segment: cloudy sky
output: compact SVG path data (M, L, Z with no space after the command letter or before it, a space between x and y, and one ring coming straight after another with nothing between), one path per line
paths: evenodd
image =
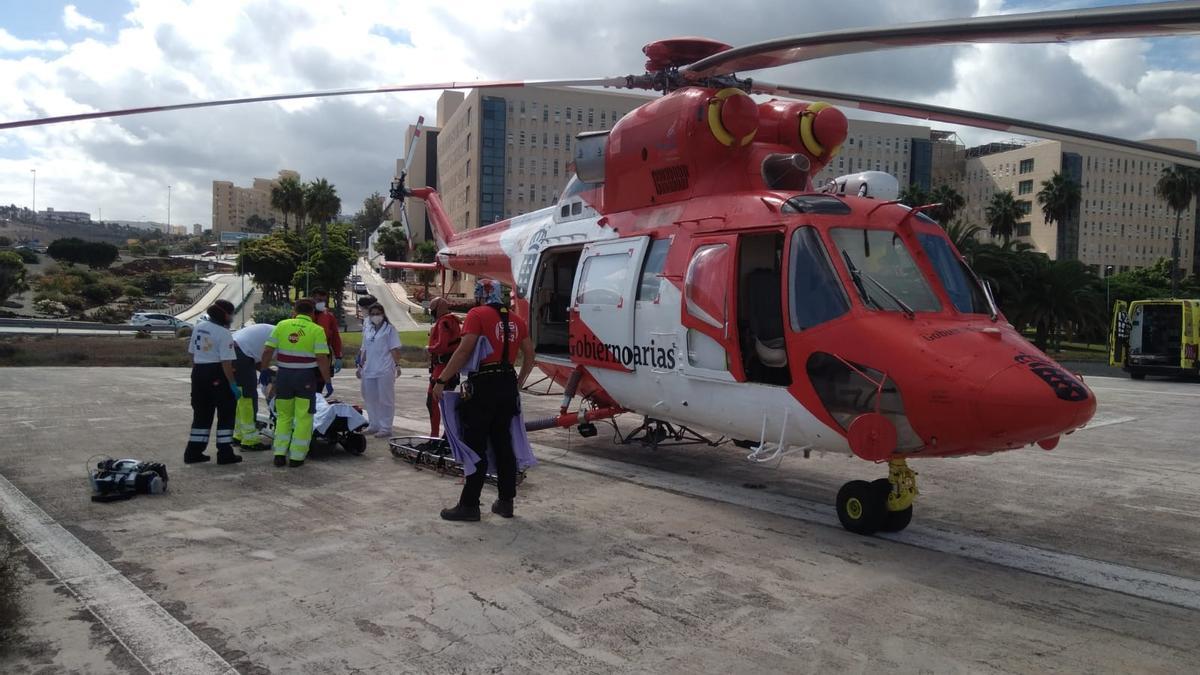
M453 80L593 77L642 72L642 44L667 36L702 35L736 45L813 31L1008 12L1116 4L1102 1L925 0L921 2L780 0L717 3L676 0L458 0L451 2L264 0L0 0L0 120L14 120L84 111L296 91ZM354 211L370 191L386 192L407 126L421 113L432 122L437 92L366 96L145 115L0 132L0 203L29 206L36 168L38 207L103 213L104 219L166 220L167 185L172 185L172 223L210 225L212 179L244 184L291 167L307 178L323 175L338 187L346 211ZM1121 40L1072 45L937 47L840 58L754 74L765 80L920 101L1030 119L1128 137L1200 137L1200 37L1153 40ZM986 134L963 132L968 143L992 140Z

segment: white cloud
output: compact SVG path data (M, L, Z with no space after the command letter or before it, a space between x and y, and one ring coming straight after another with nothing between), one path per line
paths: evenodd
M66 51L67 46L62 40L29 40L17 38L0 26L0 53L19 52L36 52L53 51L57 52Z
M73 42L19 39L0 28L0 119L11 120L76 112L284 92L454 80L592 77L641 72L643 44L668 36L694 33L741 45L796 33L1008 11L999 0L934 0L902 6L886 0L864 0L851 4L760 0L753 5L649 3L638 0L483 0L415 5L397 0L309 3L286 0L196 1L135 0L119 29ZM0 203L28 204L30 168L38 168L38 203L65 210L103 211L107 219L165 218L165 185L173 184L172 215L176 224L210 223L212 180L232 180L242 185L283 168L297 169L307 178L323 176L338 186L346 211L353 211L372 190L386 191L407 125L420 114L433 119L437 91L251 105L127 117L0 132ZM1196 135L1200 124L1200 76L1195 62L1151 63L1143 41L1112 41L1083 45L991 45L898 50L818 62L751 74L764 80L919 101L1031 119L1131 137ZM967 142L991 140L988 134L963 130ZM407 36L407 42L394 42L381 34Z
M80 13L74 5L68 5L64 8L63 17L64 26L71 31L82 30L92 32L103 32L104 28L103 24L95 20Z

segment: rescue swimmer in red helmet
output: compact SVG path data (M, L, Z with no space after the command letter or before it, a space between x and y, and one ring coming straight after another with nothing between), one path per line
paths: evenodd
M441 511L441 518L453 521L480 521L480 497L488 468L489 446L496 465L499 497L492 505L492 512L506 518L512 518L518 466L512 435L513 419L520 414L520 391L534 366L534 350L527 323L502 301L500 284L490 279L478 279L475 289L476 307L469 311L463 323L460 343L434 383L432 394L435 401L443 401L443 388L473 361L477 361L477 368L470 372L461 387L456 411L447 410L447 415L457 414L461 439L479 458L472 472L468 473L457 506ZM513 365L519 352L521 359L519 375ZM451 432L451 421L447 418L447 432Z

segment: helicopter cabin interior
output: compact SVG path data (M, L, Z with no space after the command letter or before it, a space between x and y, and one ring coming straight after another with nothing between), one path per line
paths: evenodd
M535 278L531 301L532 332L537 354L564 356L569 354L569 320L572 288L583 246L569 246L549 249L542 255Z
M737 316L742 365L748 381L788 386L791 382L784 337L784 309L782 301L783 267L782 260L784 235L780 231L742 235L739 239L737 272L738 306Z
M1181 303L1148 303L1135 306L1132 318L1129 340L1131 354L1138 357L1139 364L1178 366L1183 336L1183 307Z

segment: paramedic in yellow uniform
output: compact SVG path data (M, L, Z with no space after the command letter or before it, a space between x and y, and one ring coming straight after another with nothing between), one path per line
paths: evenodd
M265 368L274 357L279 369L275 384L275 401L276 421L273 445L275 466L301 466L307 456L313 431L313 415L315 411L315 398L320 382L331 381L329 354L324 328L314 322L315 305L313 300L305 298L296 301L294 318L280 321L265 343L261 360Z

